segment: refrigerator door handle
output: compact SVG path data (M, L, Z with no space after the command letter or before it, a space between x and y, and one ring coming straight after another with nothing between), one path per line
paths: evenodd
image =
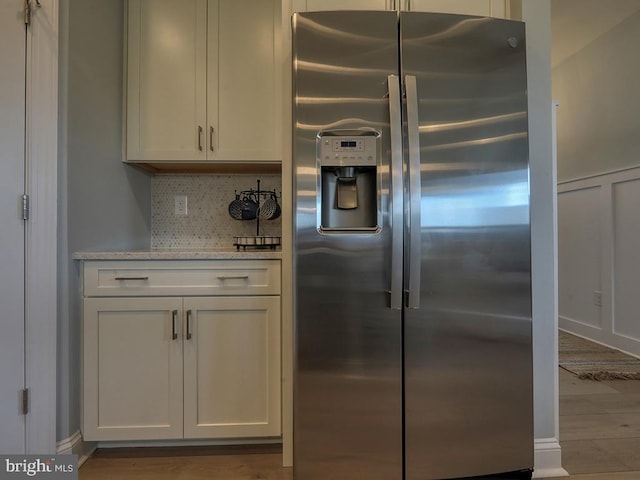
M408 154L409 158L408 165L410 209L409 220L409 229L408 294L407 307L413 309L420 309L421 271L421 172L418 103L417 84L415 76L407 75L405 79L408 138Z
M390 176L391 180L391 218L392 240L390 308L399 311L402 307L403 237L403 170L402 147L402 121L400 87L400 78L396 75L388 75L390 124L391 162Z

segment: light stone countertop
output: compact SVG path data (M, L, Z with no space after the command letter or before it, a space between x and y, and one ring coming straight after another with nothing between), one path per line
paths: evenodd
M260 259L282 259L283 254L282 250L258 249L237 250L234 248L225 250L146 250L124 251L92 252L76 252L72 255L74 260L182 260L212 260L235 259L257 260Z

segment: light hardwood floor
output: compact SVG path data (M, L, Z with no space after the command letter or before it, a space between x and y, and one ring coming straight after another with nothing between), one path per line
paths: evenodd
M563 453L563 466L572 475L562 478L573 480L640 480L640 381L609 381L599 382L578 379L575 375L560 369L560 441ZM248 450L235 448L221 449L202 448L182 449L101 450L85 463L79 471L79 480L292 480L292 470L280 466L281 456L276 447L268 446Z
M583 480L640 480L640 380L614 381L600 381L582 380L560 368L560 442L562 450L564 468L571 474L570 479Z
M79 480L292 480L292 468L281 468L281 446L265 446L263 447L239 448L196 447L192 448L143 449L120 449L116 450L108 449L99 450L79 469Z

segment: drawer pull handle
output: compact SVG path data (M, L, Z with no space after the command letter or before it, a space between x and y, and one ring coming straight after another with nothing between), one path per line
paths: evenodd
M133 276L129 277L117 276L116 275L115 280L121 281L126 280L136 280L145 281L149 279L149 277L147 276L141 276L137 277Z
M178 337L176 329L177 318L178 312L177 310L173 310L172 313L172 340L176 340Z
M250 276L246 275L240 275L238 276L218 276L217 278L222 281L229 280L248 280Z
M186 313L186 339L189 340L192 338L191 327L191 321L192 311L190 308Z

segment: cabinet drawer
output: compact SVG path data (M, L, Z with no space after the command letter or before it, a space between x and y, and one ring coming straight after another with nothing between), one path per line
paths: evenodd
M280 295L280 260L193 260L165 261L146 260L142 261L84 261L83 278L84 297L107 296L160 296L177 295L182 296L209 295Z

